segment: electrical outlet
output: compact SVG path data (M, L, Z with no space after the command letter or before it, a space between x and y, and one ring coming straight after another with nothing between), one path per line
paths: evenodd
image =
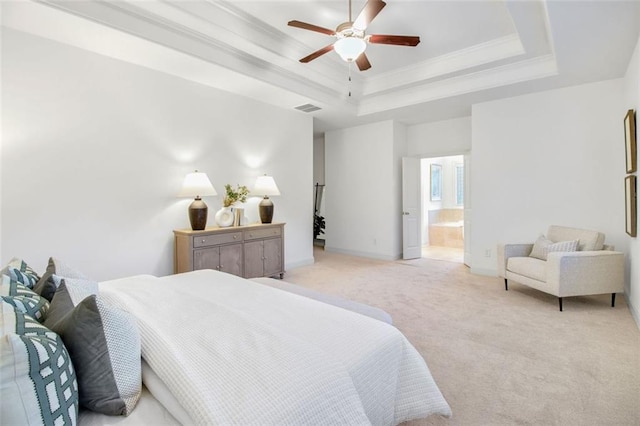
M492 253L491 254L491 249L485 249L485 257L491 257Z

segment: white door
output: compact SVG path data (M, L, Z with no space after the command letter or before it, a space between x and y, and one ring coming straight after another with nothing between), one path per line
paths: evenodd
M420 159L407 157L403 157L402 162L402 195L403 201L402 205L403 225L403 259L412 259L421 257L421 217L420 213L421 205L421 184Z
M471 158L470 154L465 154L464 157L464 224L463 232L464 244L464 264L471 267L471 227L472 225L471 220L472 216L471 195L470 197L471 189Z

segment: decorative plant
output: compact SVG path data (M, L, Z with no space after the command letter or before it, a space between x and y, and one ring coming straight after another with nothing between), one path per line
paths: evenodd
M316 239L320 234L324 234L325 224L325 220L323 216L318 215L317 210L314 214L314 239Z
M234 190L230 184L225 184L225 195L223 201L224 207L229 207L238 202L244 203L246 201L249 191L247 187L243 185L242 186L238 184Z

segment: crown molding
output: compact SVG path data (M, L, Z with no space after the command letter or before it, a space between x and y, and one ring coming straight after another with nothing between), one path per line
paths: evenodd
M248 77L312 99L316 102L331 103L340 98L355 105L354 100L346 99L344 85L340 79L341 75L335 67L331 67L332 73L301 67L298 72L293 72L286 68L292 61L279 66L273 53L257 46L252 46L249 53L229 43L229 38L245 45L240 47L248 49L247 42L232 34L227 30L194 15L187 10L179 18L188 24L167 19L152 10L167 12L163 7L175 7L161 2L117 2L70 2L55 0L43 0L38 3L26 2L22 5L43 5L40 7L50 7L105 27L117 30L227 69ZM225 4L217 2L205 2L206 7L214 8L209 15L218 16L230 22L236 19L225 12ZM354 92L359 93L360 89L358 82L352 82ZM67 44L78 45L71 40L66 40ZM86 44L82 47L90 50L94 50ZM55 36L39 35L55 39ZM197 25L195 30L188 25ZM263 24L261 28L272 28Z
M525 54L525 50L517 33L482 43L406 67L392 71L367 79L365 83L363 92L365 96L395 89L401 86L408 85L450 74L459 71L505 59Z
M455 96L532 80L558 75L558 68L554 55L549 54L490 69L480 71L439 81L404 89L362 100L358 108L358 117L367 115Z

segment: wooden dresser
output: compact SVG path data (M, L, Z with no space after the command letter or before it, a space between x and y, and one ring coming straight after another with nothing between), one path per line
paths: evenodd
M278 276L283 279L284 271L284 223L272 223L223 228L213 227L198 231L188 229L174 230L174 273L179 273L202 269L211 269L218 270L247 278Z

